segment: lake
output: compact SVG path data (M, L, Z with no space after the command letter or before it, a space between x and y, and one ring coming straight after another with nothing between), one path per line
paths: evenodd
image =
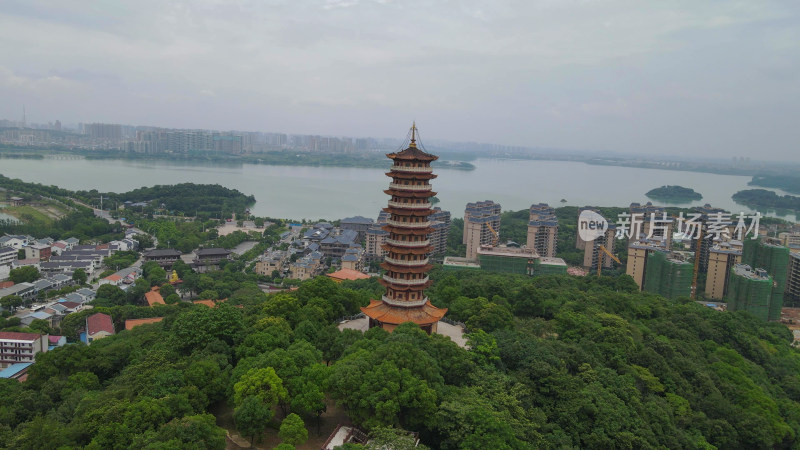
M0 159L0 173L9 177L76 190L96 189L102 192L122 192L144 186L185 182L218 184L256 196L257 202L251 209L256 216L299 219L335 219L358 215L375 218L389 198L382 191L388 187L389 180L382 169L290 166L177 162L162 160L99 160L47 158L43 160L15 159ZM526 209L533 203L545 202L553 206L626 206L632 202L646 202L645 191L667 184L689 187L703 195L703 200L676 205L690 206L708 203L735 212L753 213L752 209L738 205L730 198L734 192L747 188L751 177L623 167L589 165L581 162L494 159L479 159L472 162L477 169L471 171L435 169L438 178L431 181L440 201L437 206L450 211L454 217L462 217L466 203L488 199L500 203L504 211ZM783 216L790 221L795 216Z

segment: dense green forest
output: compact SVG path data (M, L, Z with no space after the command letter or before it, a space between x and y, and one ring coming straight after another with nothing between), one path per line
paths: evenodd
M75 237L82 241L93 241L104 242L125 237L120 224L111 224L103 218L95 217L91 209L85 208L77 208L61 218L51 221L44 221L33 217L23 216L23 222L5 221L0 220L0 234L18 234L31 235L38 238L49 237L57 240Z
M688 301L671 302L659 296L639 292L630 277L529 277L478 272L433 272L434 285L428 292L436 305L449 308L449 317L467 323L471 350L462 349L441 335L429 336L410 323L389 334L379 329L340 332L333 324L337 317L354 313L383 290L375 279L338 284L324 277L302 283L297 291L265 296L255 284L253 276L229 269L198 276L181 264L182 278L197 277L195 289L214 289L229 300L213 308L181 302L156 308L140 307L142 294L163 275L153 267L128 295L109 285L98 294L96 311L111 313L118 330L126 318L164 316L164 320L99 340L89 346L74 344L39 355L26 383L0 379L0 441L4 448L225 448L224 430L217 425L227 410L243 436L275 438L294 446L315 433L317 421L327 408L339 408L367 432L393 426L420 432L423 443L432 448L500 449L545 448L794 448L800 426L800 358L785 325L762 323L746 313L721 313ZM86 311L69 316L60 330L73 340Z
M792 175L770 175L768 176L753 176L748 185L772 188L776 188L784 190L784 191L796 194L800 194L800 176Z
M764 189L751 189L736 192L731 198L738 203L753 207L772 208L782 210L800 211L800 197L796 196L786 195L781 196L772 191Z
M657 200L679 202L684 202L696 200L700 200L704 197L699 193L690 188L674 185L666 185L648 191L645 195L649 198Z
M13 179L0 175L0 187L27 196L39 196L60 201L71 208L79 206L72 199L88 204L98 204L102 196L107 205L112 205L116 202L119 206L126 201L150 203L149 210L164 208L176 214L194 215L199 212L219 215L224 212L228 216L233 212L241 216L249 206L255 203L255 196L246 195L235 189L230 189L219 185L184 183L173 185L160 185L139 188L125 193L101 192L94 190L73 191L55 186L50 186Z
M148 202L151 209L165 208L171 214L175 215L179 214L193 216L201 212L209 214L216 214L220 217L230 216L231 212L242 216L247 208L255 203L255 197L251 195L246 195L235 189L230 189L217 184L205 184L181 183L173 185L157 185L150 187L144 187L123 193L100 193L95 190L91 191L79 191L75 194L80 198L98 198L101 194L106 201L121 204L126 201L136 202Z

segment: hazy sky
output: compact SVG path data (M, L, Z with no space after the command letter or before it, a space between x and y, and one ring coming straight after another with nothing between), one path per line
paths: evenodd
M749 156L753 158L800 161L800 1L740 1L435 1L391 0L183 1L149 0L102 2L66 0L3 0L0 9L0 118L19 119L26 104L29 122L107 122L187 128L206 128L403 138L412 119L419 123L423 137L557 148L612 150L653 155Z

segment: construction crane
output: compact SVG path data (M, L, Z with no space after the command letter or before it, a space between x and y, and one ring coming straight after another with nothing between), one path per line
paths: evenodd
M486 224L488 228L492 233L494 237L493 238L493 242L492 244L495 248L498 244L499 240L499 233L492 227L491 223L486 223Z
M602 271L603 259L603 255L604 253L610 257L613 260L619 264L622 262L614 255L602 244L598 244L598 249L599 249L598 253L597 264L597 277L601 276Z

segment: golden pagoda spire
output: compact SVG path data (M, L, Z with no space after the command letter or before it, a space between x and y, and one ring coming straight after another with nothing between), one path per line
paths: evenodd
M413 121L412 124L412 129L411 127L412 134L409 147L412 148L417 148L415 136L416 128L415 121Z

